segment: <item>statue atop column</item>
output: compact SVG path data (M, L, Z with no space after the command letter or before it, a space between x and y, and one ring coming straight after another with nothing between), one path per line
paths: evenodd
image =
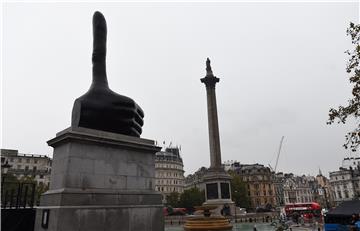
M205 75L209 76L212 76L213 74L210 63L210 59L208 58L207 57L206 64L206 70L207 74Z
M128 97L116 93L109 88L106 73L106 48L107 30L106 21L103 15L99 12L95 12L93 16L93 49L92 60L93 66L92 83L89 90L82 96L75 100L72 112L72 127L82 127L133 136L140 137L142 131L144 112L134 100Z

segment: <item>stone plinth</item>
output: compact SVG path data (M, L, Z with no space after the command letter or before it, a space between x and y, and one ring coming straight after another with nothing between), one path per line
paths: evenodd
M76 230L83 231L99 230L114 231L124 231L147 230L151 231L164 230L164 225L161 200L161 194L155 192L155 153L161 149L154 145L154 141L135 137L83 128L69 128L55 135L57 136L47 143L54 148L53 162L50 187L49 191L42 195L40 206L37 211L35 230L68 231ZM48 222L46 226L45 222L48 216Z
M229 206L231 215L235 208L235 203L231 199L231 189L230 184L231 176L227 173L222 168L216 169L210 168L204 176L205 190L205 196L206 200L202 205L209 206L216 206L217 208L212 211L215 214L220 215L222 210L225 205Z

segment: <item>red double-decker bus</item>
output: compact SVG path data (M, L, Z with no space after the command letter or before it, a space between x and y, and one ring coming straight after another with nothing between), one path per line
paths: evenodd
M304 220L306 220L314 218L320 218L321 216L321 207L318 203L314 202L309 202L311 203L296 203L286 204L285 207L285 212L287 217L300 216L304 218Z

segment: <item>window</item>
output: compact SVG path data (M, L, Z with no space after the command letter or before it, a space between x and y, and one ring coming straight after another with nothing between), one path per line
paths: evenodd
M30 163L30 159L26 159L26 163Z
M34 163L37 164L38 162L37 158L36 160L35 158Z
M20 158L18 158L18 163L21 163L22 161L22 159Z
M29 170L29 166L25 166L25 171L28 171Z
M21 169L21 165L17 165L17 169Z
M340 198L341 200L342 196L341 191L338 191L338 198Z
M33 168L34 173L35 171L36 173L37 168L35 165Z

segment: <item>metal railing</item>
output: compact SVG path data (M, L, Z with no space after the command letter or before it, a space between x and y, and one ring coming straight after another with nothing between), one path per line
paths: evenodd
M35 183L19 182L7 182L3 180L2 179L1 186L1 208L13 208L17 209L22 208L31 208L34 206L35 198L35 193L36 185Z

